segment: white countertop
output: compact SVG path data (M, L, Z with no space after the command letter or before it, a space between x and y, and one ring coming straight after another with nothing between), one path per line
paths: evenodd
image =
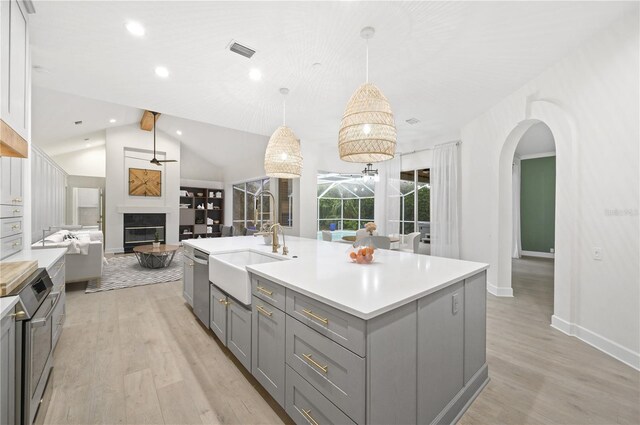
M33 249L30 247L25 247L23 250L3 260L3 262L24 261L29 261L34 260L38 261L38 268L49 268L67 252L67 248L53 248Z
M0 298L0 319L4 318L7 314L13 311L13 307L19 302L19 297L17 296L7 296L9 297L4 297Z
M347 255L350 245L289 236L285 238L289 251L288 260L246 266L249 271L363 319L369 319L436 291L488 268L487 264L381 249L375 250L375 261L371 264L356 264L349 261ZM249 249L259 252L271 253L271 246L264 244L262 237L245 236L219 238L193 239L182 241L195 248L213 255L233 251Z

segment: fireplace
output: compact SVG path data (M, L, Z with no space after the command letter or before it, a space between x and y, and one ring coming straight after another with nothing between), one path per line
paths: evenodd
M124 229L123 246L125 254L131 252L135 246L151 244L154 240L156 231L158 233L160 242L165 244L166 222L166 215L163 213L146 213L142 214L124 214Z

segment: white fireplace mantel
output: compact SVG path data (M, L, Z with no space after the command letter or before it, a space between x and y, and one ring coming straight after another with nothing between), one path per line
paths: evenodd
M171 214L173 209L169 207L153 206L130 206L122 205L116 207L116 212L120 214L126 214L124 213L133 214L140 213L138 214L149 213L158 213Z

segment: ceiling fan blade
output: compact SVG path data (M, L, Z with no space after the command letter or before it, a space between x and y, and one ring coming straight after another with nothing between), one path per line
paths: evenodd
M157 160L157 162L162 163L177 162L179 161L175 160Z

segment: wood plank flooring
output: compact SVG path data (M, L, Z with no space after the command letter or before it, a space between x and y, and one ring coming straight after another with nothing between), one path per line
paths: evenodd
M283 411L215 338L199 324L183 300L180 281L84 295L84 284L67 284L67 319L55 355L52 399L44 423L58 424L272 424L290 421ZM498 298L488 295L488 358L491 381L461 420L460 424L640 424L640 374L582 342L549 327L553 298L552 278L553 264L548 260L527 259L514 262L514 298Z

